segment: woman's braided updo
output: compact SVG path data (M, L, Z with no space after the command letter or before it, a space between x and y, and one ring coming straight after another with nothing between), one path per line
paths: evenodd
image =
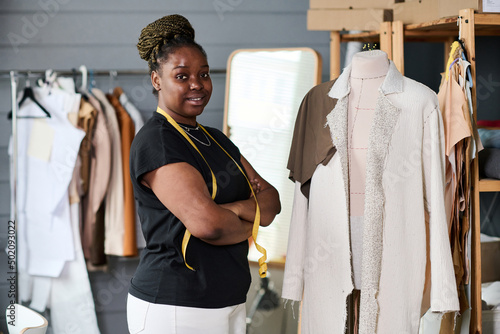
M154 71L159 72L161 62L168 59L169 54L181 47L186 46L196 47L206 58L206 53L202 47L194 41L195 33L193 28L188 20L180 14L173 14L161 18L147 25L141 32L137 46L140 57L148 62L150 75ZM157 91L153 89L153 93L156 95Z

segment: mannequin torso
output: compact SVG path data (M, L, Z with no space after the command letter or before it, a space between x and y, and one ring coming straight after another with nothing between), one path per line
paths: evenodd
M389 62L386 53L379 51L364 51L353 56L350 80L350 89L348 109L348 128L349 182L350 201L349 203L351 223L351 245L354 285L356 289L361 289L361 271L363 224L365 194L366 158L368 149L369 135L375 110L376 102L379 94L378 90L384 80L389 67Z

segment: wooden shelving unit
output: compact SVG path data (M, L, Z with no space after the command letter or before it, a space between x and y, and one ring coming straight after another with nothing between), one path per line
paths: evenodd
M500 190L500 180L492 179L480 179L479 182L479 192L499 192Z

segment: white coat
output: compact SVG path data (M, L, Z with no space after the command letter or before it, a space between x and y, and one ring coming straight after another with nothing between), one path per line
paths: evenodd
M435 312L458 311L459 307L448 236L444 200L444 156L443 127L436 94L427 87L401 75L392 62L379 92L375 113L369 136L366 171L365 208L364 217L362 279L359 334L383 333L414 334L418 332L427 261L430 260L431 280L431 310ZM346 326L346 299L353 289L350 247L347 130L349 79L351 68L347 67L334 84L327 97L338 99L337 104L324 121L329 128L336 153L326 166L319 163L312 177L309 198L304 197L297 182L291 223L282 297L289 300L302 301L301 334L344 333Z

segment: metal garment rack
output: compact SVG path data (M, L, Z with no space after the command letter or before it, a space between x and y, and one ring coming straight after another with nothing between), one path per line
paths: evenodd
M94 76L122 76L145 75L149 75L149 72L146 70L93 70L89 69L89 74L92 72ZM2 70L4 71L0 71L0 78L6 78L10 77L12 72L18 77L33 78L37 78L45 74L45 70L14 70L8 71ZM52 70L59 76L71 76L75 73L71 70ZM226 74L226 69L210 69L210 74ZM77 73L81 73L81 71L75 68Z
M12 175L13 179L12 206L13 212L12 217L16 223L17 221L17 114L18 110L17 99L17 80L19 77L30 78L38 78L46 73L44 70L14 70L10 71L0 71L0 78L10 78L11 87L12 115L13 156L13 166ZM88 73L94 76L108 76L111 78L115 78L118 76L150 75L148 71L144 70L89 70ZM71 70L52 70L59 76L72 76L76 73L83 73L79 70L75 69L75 71ZM211 69L210 74L226 74L226 69Z

